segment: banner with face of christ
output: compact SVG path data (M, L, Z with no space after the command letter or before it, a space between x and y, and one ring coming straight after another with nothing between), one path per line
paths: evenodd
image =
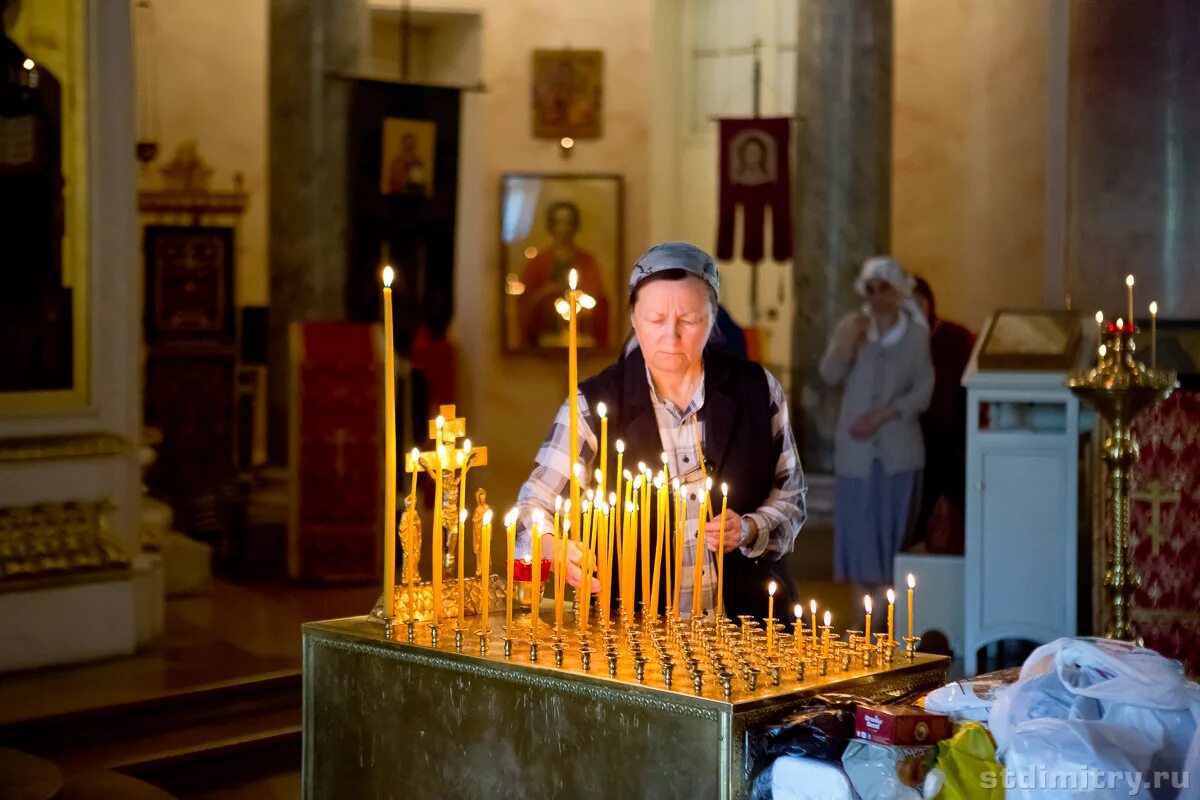
M741 206L743 225L740 258L752 265L761 261L765 253L765 233L766 209L771 208L772 257L776 261L787 261L792 255L791 187L789 149L790 120L785 118L720 119L719 171L720 177L718 232L716 254L718 259L729 260L735 257L734 231L737 207Z

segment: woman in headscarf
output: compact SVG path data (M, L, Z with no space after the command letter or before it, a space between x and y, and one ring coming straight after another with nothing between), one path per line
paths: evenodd
M835 579L869 586L892 585L893 559L915 518L925 455L919 417L929 404L934 382L926 319L912 299L914 280L898 262L883 255L866 260L854 285L864 304L846 316L837 325L820 364L822 379L843 391L835 441Z

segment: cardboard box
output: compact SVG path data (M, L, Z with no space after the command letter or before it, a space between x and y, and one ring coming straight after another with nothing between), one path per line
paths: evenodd
M881 744L901 746L931 745L952 735L952 722L947 716L928 713L918 708L903 706L881 706L859 705L856 715L855 734L857 738Z

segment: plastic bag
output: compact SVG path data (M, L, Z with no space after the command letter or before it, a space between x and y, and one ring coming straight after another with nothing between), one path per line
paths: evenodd
M1152 796L1156 798L1195 798L1200 791L1194 784L1200 777L1198 759L1188 754L1200 752L1194 742L1200 710L1200 687L1187 681L1181 665L1147 649L1114 640L1091 638L1066 638L1037 648L1023 664L1020 680L996 700L988 719L1002 759L1011 770L1013 757L1031 767L1052 759L1069 766L1073 759L1113 773L1133 768L1147 775L1139 775L1137 788L1127 781L1124 796ZM1070 794L1032 794L1027 797L1066 797ZM1052 729L1061 739L1059 745L1046 735ZM1044 745L1041 762L1032 748ZM1100 748L1087 757L1085 747ZM1166 781L1152 773L1169 773ZM1146 795L1145 783L1152 782Z
M857 800L849 778L838 764L801 757L783 756L776 760L769 770L758 777L752 788L751 800Z
M873 800L920 800L926 774L933 763L934 746L904 747L884 745L856 739L848 745L842 759L842 766L859 796Z
M1085 796L1091 800L1115 800L1119 798L1137 798L1147 800L1151 797L1143 778L1158 743L1143 738L1135 731L1104 722L1037 719L1022 724L1007 753L1005 782L1008 800L1062 800Z
M766 729L763 747L767 757L798 756L833 762L839 762L847 744L854 738L856 706L855 699L842 695L828 695L814 699L813 703L792 714L782 722Z
M1008 689L1019 678L1019 668L1013 668L985 674L947 684L925 695L921 704L927 711L946 715L957 721L987 722L990 710L999 694Z
M926 782L926 797L936 797L940 800L1005 800L1005 791L1003 783L1004 770L998 762L993 740L982 725L973 722L960 725L951 738L937 743L936 768L940 775L940 785L935 792L929 792L930 784Z

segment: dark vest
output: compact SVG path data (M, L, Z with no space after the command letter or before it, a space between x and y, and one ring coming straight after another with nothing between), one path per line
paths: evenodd
M723 480L729 483L729 508L741 514L753 512L766 500L773 486L780 448L772 436L769 386L762 366L709 348L704 352L705 378L705 402L699 413L705 432L704 456L706 468L717 488ZM644 358L637 347L613 365L579 385L591 410L601 401L609 408L609 445L622 438L626 446L624 463L634 471L640 461L656 470L661 467L662 444L651 400ZM773 579L779 584L776 596L775 617L790 620L795 594L787 569L787 557L774 561L768 556L750 560L736 549L724 556L724 601L726 616L750 615L765 619L768 605L768 585ZM719 513L719 495L714 497L714 513ZM640 581L636 581L639 606L641 600ZM665 598L660 597L660 612Z

